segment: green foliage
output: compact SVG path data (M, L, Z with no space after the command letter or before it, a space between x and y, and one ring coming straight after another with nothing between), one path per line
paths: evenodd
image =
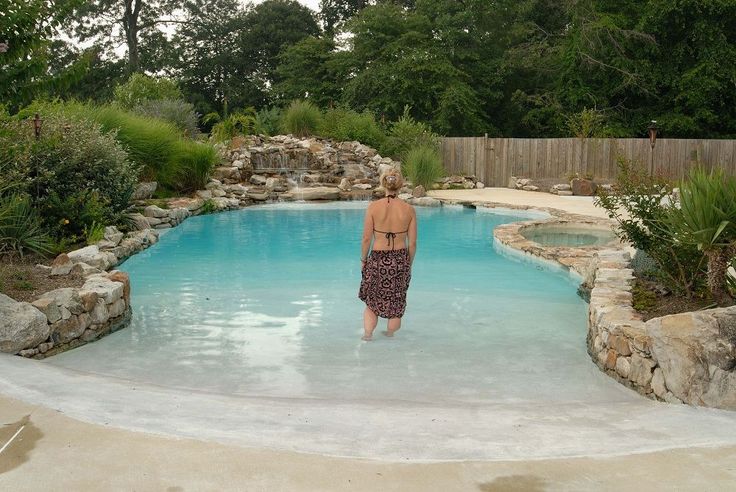
M158 119L171 123L179 129L183 136L193 138L197 138L200 134L198 126L198 116L194 109L193 105L182 100L160 99L151 99L143 102L133 108L133 112L140 115Z
M177 100L182 98L182 94L177 85L173 80L165 78L158 78L152 77L139 73L134 73L130 77L124 84L117 86L114 90L114 102L124 109L132 109L149 101L166 100Z
M366 145L376 148L380 148L385 139L385 135L379 125L376 121L374 115L368 112L359 113L345 108L334 108L326 111L317 131L321 136L333 139L337 141L358 141Z
M679 207L671 207L663 218L661 232L663 237L674 237L678 242L696 247L706 255L708 260L708 287L713 298L720 303L727 302L728 297L726 285L727 271L732 259L736 254L736 177L726 175L720 167L708 172L697 168L691 171L687 179L680 184L680 200Z
M66 88L81 77L87 69L91 58L88 54L71 59L65 64L52 67L53 52L51 39L58 28L67 21L72 8L80 2L76 0L13 0L4 3L0 10L0 41L5 47L0 53L0 99L14 111L31 102L35 97L53 90L57 91Z
M308 99L320 107L327 107L339 100L342 88L347 80L347 72L341 64L341 58L336 52L336 44L333 39L326 37L308 37L285 49L279 56L279 64L275 71L278 82L273 89L277 97L282 100Z
M420 146L428 146L439 150L440 139L438 135L434 133L426 123L416 121L411 115L408 107L405 107L403 115L395 122L391 124L385 141L383 145L380 149L382 155L390 156L399 160L405 160L410 149Z
M212 128L210 134L211 138L216 142L227 141L238 135L250 135L254 133L257 121L257 116L254 108L247 108L245 110L233 113L224 119L220 119L218 114L209 115L207 121L218 121Z
M637 282L634 285L632 289L632 306L639 311L648 311L654 308L656 305L657 300L656 295L652 290Z
M298 137L306 137L316 133L322 122L322 114L318 107L307 101L294 100L289 106L283 115L281 123L282 132L293 134Z
M214 213L218 211L217 207L212 199L208 199L206 200L205 200L202 206L199 210L199 214L201 215L205 215Z
M600 191L594 203L605 209L608 216L617 222L619 227L617 233L622 240L632 244L636 248L643 251L656 263L658 269L655 273L668 287L689 297L695 294L702 287L703 271L703 255L694 245L683 243L676 236L661 233L662 227L671 209L669 202L672 192L672 184L659 176L651 176L642 167L621 158L618 163L619 171L616 182L611 192Z
M277 135L280 129L280 124L283 114L282 110L276 106L271 108L264 108L258 111L255 117L254 133L270 136Z
M440 155L436 147L425 145L421 145L410 150L403 164L403 170L415 186L422 185L427 190L431 189L436 180L444 176L445 172Z
M164 185L183 192L191 192L204 188L218 159L217 153L213 146L208 144L189 140L178 140L175 145L171 156L170 165L167 169L168 174L162 175Z
M102 223L94 222L84 228L84 236L87 244L91 245L95 244L100 241L104 238L105 227Z
M51 241L42 224L41 218L32 205L30 197L26 195L16 194L6 194L0 193L0 253L11 251L16 252L22 256L27 252L32 252L44 255L51 251Z
M163 187L183 192L193 191L198 187L203 187L217 161L216 153L211 145L200 143L181 137L177 128L170 124L161 120L140 116L112 106L101 106L91 111L93 118L101 123L106 131L115 132L115 137L124 147L132 160L142 166L142 174L144 178L158 181Z
M23 119L24 114L19 114L17 118L3 122L0 134L0 160L9 178L24 184L18 191L30 195L32 205L40 214L46 230L56 238L78 235L94 220L112 224L127 206L137 180L138 170L129 160L125 152L112 135L103 133L99 125L89 120L74 117L72 113L80 108L69 104L70 114L64 114L64 105L40 104L30 108L30 112L38 111L44 115L40 138L36 140L30 121ZM94 214L87 215L83 212L94 208Z

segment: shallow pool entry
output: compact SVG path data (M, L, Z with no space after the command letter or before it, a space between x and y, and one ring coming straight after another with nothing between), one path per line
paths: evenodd
M379 335L386 322L382 320L373 343L361 342L363 304L356 298L360 277L360 238L365 203L319 205L297 204L254 207L239 211L193 218L163 236L158 244L128 260L121 268L131 274L134 316L131 327L94 343L49 359L50 364L161 385L228 394L298 398L327 398L351 400L404 400L422 402L491 402L538 401L550 402L630 400L640 398L600 373L585 353L586 305L576 294L576 282L562 274L500 256L492 246L492 230L496 225L523 219L460 208L419 209L419 250L414 266L403 327L393 340Z

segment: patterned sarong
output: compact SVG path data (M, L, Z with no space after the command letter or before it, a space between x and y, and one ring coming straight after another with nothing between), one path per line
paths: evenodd
M384 318L399 318L403 317L406 305L406 294L411 278L408 249L404 249L380 251L372 251L369 256L362 272L362 278L358 297L378 316Z

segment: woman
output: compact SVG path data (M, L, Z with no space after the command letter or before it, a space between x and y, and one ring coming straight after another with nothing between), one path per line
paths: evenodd
M411 268L416 250L417 226L415 210L412 206L397 198L397 194L403 185L403 179L399 171L392 169L385 173L381 179L381 184L386 190L385 198L372 202L366 211L362 241L361 261L362 265L362 279L358 297L367 304L364 313L364 331L363 340L370 341L377 324L378 317L388 318L388 328L382 333L388 337L393 337L400 327L406 304L406 294L411 276Z

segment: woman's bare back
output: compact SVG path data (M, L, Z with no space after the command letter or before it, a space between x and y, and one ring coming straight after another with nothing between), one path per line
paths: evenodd
M373 237L373 244L372 249L377 251L395 249L402 249L407 247L407 238L411 232L411 226L415 216L414 208L402 200L394 198L385 198L372 203L368 209L368 215L372 221Z

